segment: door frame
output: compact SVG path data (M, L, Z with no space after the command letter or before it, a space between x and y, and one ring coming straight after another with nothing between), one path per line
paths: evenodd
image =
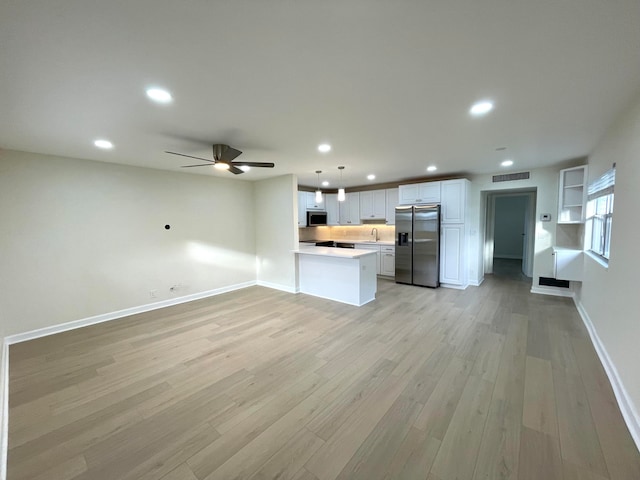
M524 232L526 241L524 242L522 268L523 272L526 276L531 278L533 275L533 271L535 236L535 217L537 189L527 188L529 189L513 189L497 191L487 191L482 193L486 195L485 206L485 221L483 249L483 254L484 274L493 274L493 266L495 218L495 201L497 197L509 197L524 196L528 197L528 204L525 213Z

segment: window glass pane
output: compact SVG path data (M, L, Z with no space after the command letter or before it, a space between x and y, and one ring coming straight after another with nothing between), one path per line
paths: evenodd
M592 217L595 213L595 205L596 201L594 200L589 200L587 203L586 214L586 218L588 218Z
M611 230L612 217L608 216L605 221L605 230L604 247L604 251L603 256L607 258L608 259L610 255Z
M603 215L607 213L608 213L608 196L604 196L602 197L598 197L596 200L596 215Z

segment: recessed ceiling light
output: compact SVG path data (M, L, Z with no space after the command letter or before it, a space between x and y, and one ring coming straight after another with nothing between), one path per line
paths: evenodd
M324 143L319 145L318 146L318 151L322 153L326 153L330 151L331 151L331 145Z
M229 164L221 162L216 162L213 166L217 169L223 170L227 170L230 168Z
M472 105L469 111L470 114L474 116L481 116L486 114L492 110L494 106L492 102L488 101L481 101Z
M511 160L503 160L505 161L501 162L501 166L506 167L512 166L514 162Z
M172 95L166 90L158 88L150 88L146 90L146 92L149 98L156 102L161 103L168 103L172 101Z
M377 177L373 174L369 174L367 177L368 180L373 180Z
M323 184L321 185L326 187L330 185L329 181L324 181L321 183Z
M111 149L114 147L113 146L112 142L103 139L99 139L94 141L94 145L99 148L104 149Z
M430 166L428 166L427 169L428 172L433 172L437 170L437 167L432 165Z

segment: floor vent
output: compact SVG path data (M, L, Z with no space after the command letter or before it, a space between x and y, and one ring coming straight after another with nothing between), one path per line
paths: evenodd
M569 288L570 286L570 282L566 280L560 280L552 278L546 277L539 277L539 285L542 286L548 286L565 288Z
M530 172L521 172L519 173L505 174L495 175L492 177L493 183L509 181L530 179Z

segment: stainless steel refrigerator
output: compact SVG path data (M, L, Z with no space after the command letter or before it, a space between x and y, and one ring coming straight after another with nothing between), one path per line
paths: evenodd
M396 283L402 283L430 287L439 287L440 253L440 205L425 205L423 206L396 206L395 231L396 229L395 250L396 269L395 276Z

